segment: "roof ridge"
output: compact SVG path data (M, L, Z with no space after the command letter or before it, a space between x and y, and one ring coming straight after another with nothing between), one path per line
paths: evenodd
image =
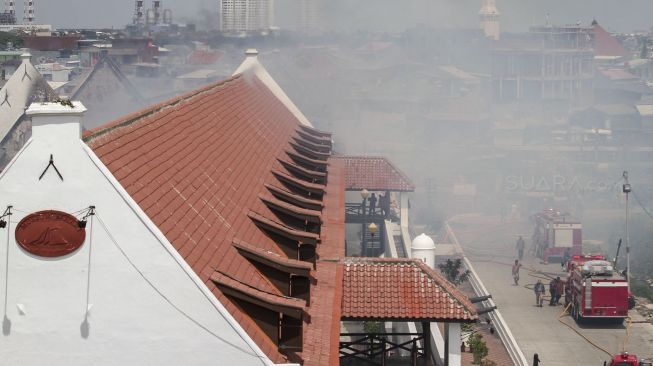
M118 119L91 130L85 131L83 138L84 142L88 142L118 128L130 125L144 118L203 94L208 92L214 89L222 87L231 82L238 79L243 75L239 74L226 79L210 84L206 86L181 95L146 108L140 111L129 114Z
M438 273L432 268L422 261L418 259L415 259L416 264L424 271L435 279L439 280L438 283L449 295L472 315L472 316L477 315L476 309L466 296L460 291L451 284L445 277Z

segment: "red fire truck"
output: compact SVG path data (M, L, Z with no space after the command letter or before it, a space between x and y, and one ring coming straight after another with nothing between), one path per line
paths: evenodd
M604 362L604 366L649 366L653 365L653 362L644 360L638 360L637 355L632 355L627 352L623 352L623 353L613 356L612 360L608 362L608 361Z
M548 209L533 215L536 226L532 238L536 256L543 259L543 261L548 263L553 261L562 262L566 251L569 256L582 255L582 225L578 222L567 221L566 217L559 212L552 209Z
M589 259L583 256L578 256L571 260L571 268L566 282L565 293L565 306L571 304L570 313L578 323L586 319L612 319L621 323L628 315L628 311L630 307L628 284L625 276L615 270L610 262L599 256L593 256Z

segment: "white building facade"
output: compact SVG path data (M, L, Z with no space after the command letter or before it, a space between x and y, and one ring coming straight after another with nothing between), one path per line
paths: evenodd
M3 318L0 357L8 365L210 365L223 364L246 365L269 365L273 364L210 291L81 138L81 119L86 109L81 103L33 103L26 113L32 120L32 137L0 175L0 259L4 267L0 274Z
M274 22L274 0L220 0L220 31L228 35L264 34L268 33Z

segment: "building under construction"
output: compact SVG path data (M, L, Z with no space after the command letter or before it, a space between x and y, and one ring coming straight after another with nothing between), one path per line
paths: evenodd
M593 44L593 28L577 25L560 27L554 26L533 27L525 34L507 34L495 43L492 66L492 77L493 99L498 102L535 101L559 101L574 107L585 106L592 102L593 96L594 63Z

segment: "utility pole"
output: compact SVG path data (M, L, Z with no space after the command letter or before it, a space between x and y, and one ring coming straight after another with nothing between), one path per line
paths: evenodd
M626 276L628 287L629 292L630 290L630 280L631 276L630 259L629 234L629 193L633 190L628 180L628 171L623 172L624 183L622 187L622 191L626 196L625 221L625 235L626 257Z

